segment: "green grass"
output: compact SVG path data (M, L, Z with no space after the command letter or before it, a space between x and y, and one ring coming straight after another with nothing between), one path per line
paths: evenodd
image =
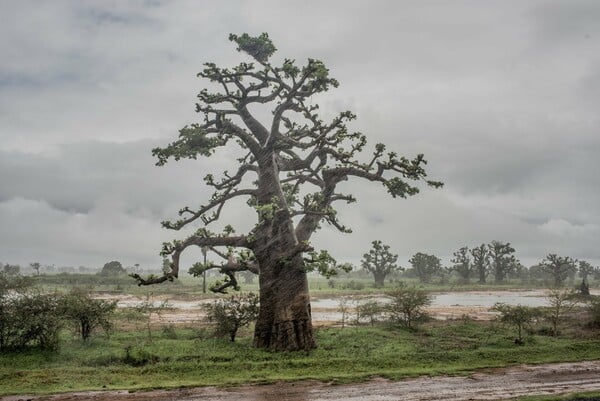
M151 288L137 286L134 280L128 276L106 277L88 274L60 274L56 275L43 275L35 278L34 282L45 292L67 292L74 286L83 287L89 290L117 294L127 294L142 296L151 291L156 295L168 295L173 298L182 299L192 297L215 297L209 290L207 294L202 294L202 280L185 274L173 283L167 282ZM322 297L348 295L361 295L380 294L395 285L391 280L386 280L384 288L375 288L372 276L355 274L353 276L343 275L334 277L330 280L320 276L309 275L309 289L312 296ZM463 291L496 291L526 289L543 289L548 287L542 283L533 283L525 284L518 280L514 280L501 284L488 283L484 284L459 284L452 280L448 283L442 284L436 283L422 284L415 278L401 277L402 281L409 285L415 285L432 292ZM256 278L252 284L247 284L240 280L241 289L246 292L258 292L258 282ZM221 277L210 276L207 280L207 288ZM592 283L592 288L597 288L599 284L598 281ZM334 281L333 287L330 286L330 281Z
M5 354L0 356L0 394L42 394L70 391L106 389L146 389L150 388L215 385L230 385L311 379L341 383L360 381L376 376L398 379L411 376L445 374L464 374L478 368L496 367L525 363L540 363L596 359L600 358L600 339L573 339L536 336L524 346L514 346L512 332L503 327L468 321L430 323L417 331L386 327L366 327L326 328L316 331L319 348L309 353L275 353L252 348L249 331L236 344L213 338L192 328L176 330L177 339L167 338L158 331L154 332L155 340L149 343L143 331L117 332L109 339L98 336L86 344L69 336L63 339L61 349L56 352L31 351Z

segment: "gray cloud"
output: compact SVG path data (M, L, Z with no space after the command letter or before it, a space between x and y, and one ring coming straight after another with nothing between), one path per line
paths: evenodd
M206 5L191 1L84 2L0 3L0 14L5 16L0 33L0 226L12 228L0 238L0 260L28 263L34 258L50 263L83 264L118 258L132 262L156 263L160 242L184 234L164 232L158 223L185 205L198 205L210 196L201 180L206 173L230 169L235 154L228 150L208 159L155 167L149 150L175 138L178 128L199 118L193 111L196 94L205 84L194 77L206 60L229 66L244 58L227 40L228 32L269 32L279 50L275 58L293 57L301 62L310 57L323 59L341 83L341 88L314 100L328 117L348 108L360 116L352 128L366 133L372 143L382 142L402 154L426 153L431 177L445 181L444 190L430 191L406 201L389 200L382 187L351 181L347 190L358 194L359 204L341 208L340 215L355 231L348 237L325 228L315 238L315 247L329 248L342 259L358 261L372 239L386 240L405 260L417 251L428 251L447 258L456 248L497 239L511 241L524 260L537 261L550 251L577 257L600 260L596 245L600 240L600 181L598 177L600 76L599 29L600 6L594 1L565 2L539 1L478 2L474 1L343 2L280 2L263 0ZM227 221L248 229L254 220L241 203L230 206Z

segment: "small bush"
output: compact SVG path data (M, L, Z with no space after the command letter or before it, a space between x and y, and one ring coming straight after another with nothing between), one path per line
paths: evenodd
M131 366L138 367L157 363L161 361L161 359L159 356L152 354L148 352L142 348L138 348L131 346L126 346L125 349L125 355L123 359L123 363Z
M175 329L174 325L170 324L162 327L162 336L167 339L177 339L178 335Z
M111 319L115 311L117 303L116 301L109 301L92 299L88 293L78 289L75 289L61 299L61 312L63 316L73 324L82 340L88 340L94 330L101 328L108 334L112 327Z
M359 321L363 319L368 321L372 327L378 321L382 318L384 310L384 306L380 303L376 301L368 301L358 305L356 309L357 309L357 317Z
M600 298L596 297L595 299L590 302L589 309L591 319L590 320L590 326L597 328L600 328Z
M426 291L412 287L402 285L386 292L391 301L388 307L388 312L390 316L390 320L395 323L398 323L408 328L412 328L416 322L426 319L427 315L424 309L431 304L432 298L428 295Z
M500 313L499 320L502 322L515 327L517 331L518 338L514 340L517 345L522 345L525 343L523 339L523 331L530 328L531 324L542 315L542 312L537 308L530 307L519 305L514 306L503 303L496 303L490 310Z
M58 348L59 340L59 334L62 324L62 317L59 310L59 302L57 297L52 295L42 295L34 293L29 293L14 297L6 297L0 298L0 350L18 349L30 346L36 346L44 349L53 350Z
M364 289L365 287L364 283L360 282L357 282L353 280L350 281L344 285L344 288L347 289L359 291Z
M207 313L207 317L210 322L215 324L215 335L222 337L228 336L233 343L240 327L246 326L255 321L258 315L258 304L259 300L257 295L250 293L248 294L233 295L227 298L218 300L204 306Z

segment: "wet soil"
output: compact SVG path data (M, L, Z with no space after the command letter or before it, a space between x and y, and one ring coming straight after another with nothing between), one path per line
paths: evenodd
M338 385L315 382L303 382L224 388L207 387L170 390L142 391L130 393L126 391L82 392L40 397L18 396L0 397L0 401L39 400L66 401L82 400L105 401L163 401L170 400L193 401L235 401L242 400L265 401L312 401L339 400L362 401L384 401L401 400L405 401L442 400L462 401L475 400L501 400L530 395L556 395L592 391L600 391L600 361L539 365L529 365L480 371L465 377L447 376L413 378L400 381L390 381L382 379L376 379L363 383L348 385Z

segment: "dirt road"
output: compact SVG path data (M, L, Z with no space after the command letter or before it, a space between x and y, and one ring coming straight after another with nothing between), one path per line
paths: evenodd
M600 361L584 362L512 367L478 372L466 377L422 377L395 382L379 379L364 383L349 385L332 385L315 382L286 383L260 386L245 386L222 389L212 387L128 393L127 391L114 391L73 393L42 397L14 396L0 398L1 401L35 400L68 401L82 400L103 401L165 401L169 400L194 401L235 401L242 400L265 401L316 401L337 400L364 401L397 401L451 400L455 401L508 399L526 395L534 395L563 394L588 391L600 391Z

